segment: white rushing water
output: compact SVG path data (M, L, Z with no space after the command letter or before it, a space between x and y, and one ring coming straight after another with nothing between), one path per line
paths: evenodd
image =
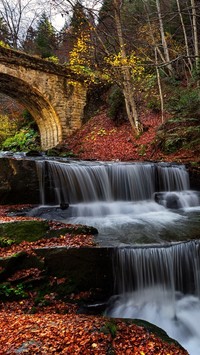
M200 328L198 324L200 317L200 261L199 244L195 239L200 239L200 193L190 190L189 176L184 166L180 165L141 163L65 162L49 160L36 162L39 180L42 206L31 211L31 215L36 215L49 219L59 220L66 223L83 224L92 226L98 229L97 243L101 246L117 246L115 257L113 262L115 275L115 288L116 296L111 299L107 314L113 317L140 318L153 323L162 328L173 338L178 340L188 351L190 355L200 355ZM69 208L63 210L59 207L62 202L69 203ZM51 199L51 206L47 204ZM182 242L190 240L194 240L190 242Z
M196 192L189 190L189 174L183 165L143 163L84 162L80 161L60 162L53 160L42 160L36 162L40 187L40 192L42 205L47 204L50 195L53 203L58 205L63 202L69 203L69 209L65 211L54 211L52 218L68 223L91 225L98 229L98 243L103 246L130 245L144 243L160 243L164 241L179 240L187 240L190 232L193 238L198 235L199 225L196 217L192 225L188 222L191 217L190 212L184 213L183 208L194 206L199 206L200 202L199 196ZM44 210L43 217L48 217Z
M113 261L115 276L115 284L118 295L111 298L109 307L106 313L111 317L143 319L156 325L165 330L169 336L178 341L192 355L196 355L200 354L200 330L199 326L200 312L200 259L199 261L200 247L199 242L194 242L180 243L166 247L120 248L116 250Z
M143 319L156 325L165 330L169 336L176 340L188 351L190 355L200 355L200 329L199 325L200 313L200 302L199 298L193 295L185 295L177 293L175 301L171 299L171 294L164 293L162 288L154 287L137 292L124 295L120 297L116 300L111 309L108 310L107 315L116 318L122 318Z
M51 184L49 187L54 195L54 201L58 203L63 200L71 204L82 202L107 201L107 202L118 201L139 201L152 199L154 193L160 191L184 191L189 189L189 177L184 165L168 165L163 163L159 164L147 163L127 163L77 162L62 162L47 160L37 161L36 162L40 184L40 190L43 189L44 199L43 203L47 203L45 193L45 178L49 180Z

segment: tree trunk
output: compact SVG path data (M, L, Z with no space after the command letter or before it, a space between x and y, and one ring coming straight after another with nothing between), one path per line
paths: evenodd
M178 0L176 0L178 11L178 12L180 19L183 32L185 44L186 52L188 59L189 66L190 70L190 74L191 74L192 68L192 62L190 56L189 50L189 46L186 30L182 14L180 5L180 1Z
M161 120L163 124L164 122L164 102L162 88L161 82L159 69L158 66L158 51L156 46L155 49L155 59L156 69L157 79L159 91L160 102L161 112Z
M152 41L154 48L154 53L156 72L157 79L159 94L160 101L161 117L161 121L163 124L164 120L164 101L162 87L160 74L158 58L158 53L164 63L165 61L161 52L156 43L153 31L152 30L151 22L149 16L149 8L147 3L144 3L144 7L146 11L148 24L149 26L150 31L150 35L152 39Z
M133 130L136 134L139 134L143 129L142 125L139 119L135 101L134 96L134 90L133 88L131 75L130 68L124 65L121 70L122 70L123 82L123 93L124 95L127 114L129 121ZM117 32L119 43L120 46L122 59L126 59L127 58L123 36L121 23L120 12L121 1L117 0L113 0L115 21Z
M168 48L165 36L163 23L161 11L160 4L160 0L156 0L156 4L158 16L160 28L161 39L164 53L165 59L167 64L166 65L167 69L168 67L169 75L172 76L173 74L173 69L171 64L170 61L169 51Z
M197 23L197 16L196 9L195 0L191 0L192 16L193 35L194 41L194 52L195 56L196 70L198 74L199 72L199 51L198 40Z

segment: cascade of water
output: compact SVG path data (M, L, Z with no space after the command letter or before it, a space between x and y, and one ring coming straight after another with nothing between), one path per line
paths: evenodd
M165 247L157 247L121 248L117 249L114 257L115 285L119 295L111 298L107 314L112 317L137 318L151 322L162 328L173 338L177 340L188 350L190 355L198 355L200 347L200 333L198 325L200 314L200 243L195 241L185 243L181 243Z
M157 286L162 287L163 291L168 290L172 293L172 298L174 298L174 294L177 290L184 293L192 293L200 297L200 244L194 240L186 243L180 243L168 246L158 247L118 248L116 249L114 258L117 292L121 293L132 292L136 290L143 292L144 289Z
M130 245L142 243L160 243L164 241L174 241L187 240L192 227L192 238L195 238L199 230L199 221L194 215L191 223L191 211L188 219L184 211L179 210L183 207L186 208L200 205L199 193L189 191L189 174L183 165L171 165L163 163L128 163L60 161L46 159L45 162L37 161L42 199L42 204L49 204L59 206L62 202L69 204L69 208L65 210L54 209L46 211L42 209L32 211L31 214L59 220L68 223L91 225L99 229L98 242L105 246L118 245Z
M78 223L92 225L99 230L98 241L102 245L126 245L140 244L138 248L117 248L113 263L115 270L115 286L118 296L111 300L111 306L107 312L111 317L141 318L156 324L167 331L169 335L181 342L184 347L189 349L191 355L197 355L200 347L200 333L198 325L200 314L200 244L195 241L180 243L158 247L159 243L174 241L180 241L199 238L199 216L198 207L200 203L199 194L189 190L189 176L184 166L177 165L145 163L141 164L136 163L66 162L46 160L45 164L37 161L42 203L47 202L45 191L52 190L54 197L54 203L68 202L71 206L65 211L55 210L54 218L69 223ZM141 243L156 243L154 247L141 247ZM183 210L196 205L194 212ZM44 181L44 176L48 178L48 185Z
M185 190L189 189L189 176L184 166L178 166L174 165L170 167L168 166L163 166L158 164L157 166L158 172L159 183L160 189L158 190L167 191L178 191Z
M143 164L136 163L132 164L126 163L93 163L73 162L67 163L47 160L46 163L48 175L54 189L55 196L55 200L59 203L63 200L69 203L96 201L139 201L151 199L154 191L179 191L189 189L189 179L188 174L184 166L171 166L164 164L143 163ZM39 161L35 164L41 164ZM41 188L44 185L40 184Z
M36 167L39 183L40 197L40 201L43 206L45 203L45 161L36 161Z

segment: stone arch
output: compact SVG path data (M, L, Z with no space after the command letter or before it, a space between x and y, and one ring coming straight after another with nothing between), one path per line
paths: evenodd
M54 147L62 141L62 128L61 123L55 111L50 103L46 97L40 93L38 89L30 85L26 82L9 74L0 73L0 92L9 96L25 106L31 114L39 128L41 144L42 149L45 150Z

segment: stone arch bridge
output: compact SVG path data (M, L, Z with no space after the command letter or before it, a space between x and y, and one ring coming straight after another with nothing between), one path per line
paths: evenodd
M40 59L39 57L29 55L22 52L9 49L0 46L0 92L15 99L26 107L36 121L40 132L41 146L44 150L54 147L64 140L77 129L81 127L85 103L86 103L86 87L84 84L84 78L76 75L65 65L56 64L47 60Z

